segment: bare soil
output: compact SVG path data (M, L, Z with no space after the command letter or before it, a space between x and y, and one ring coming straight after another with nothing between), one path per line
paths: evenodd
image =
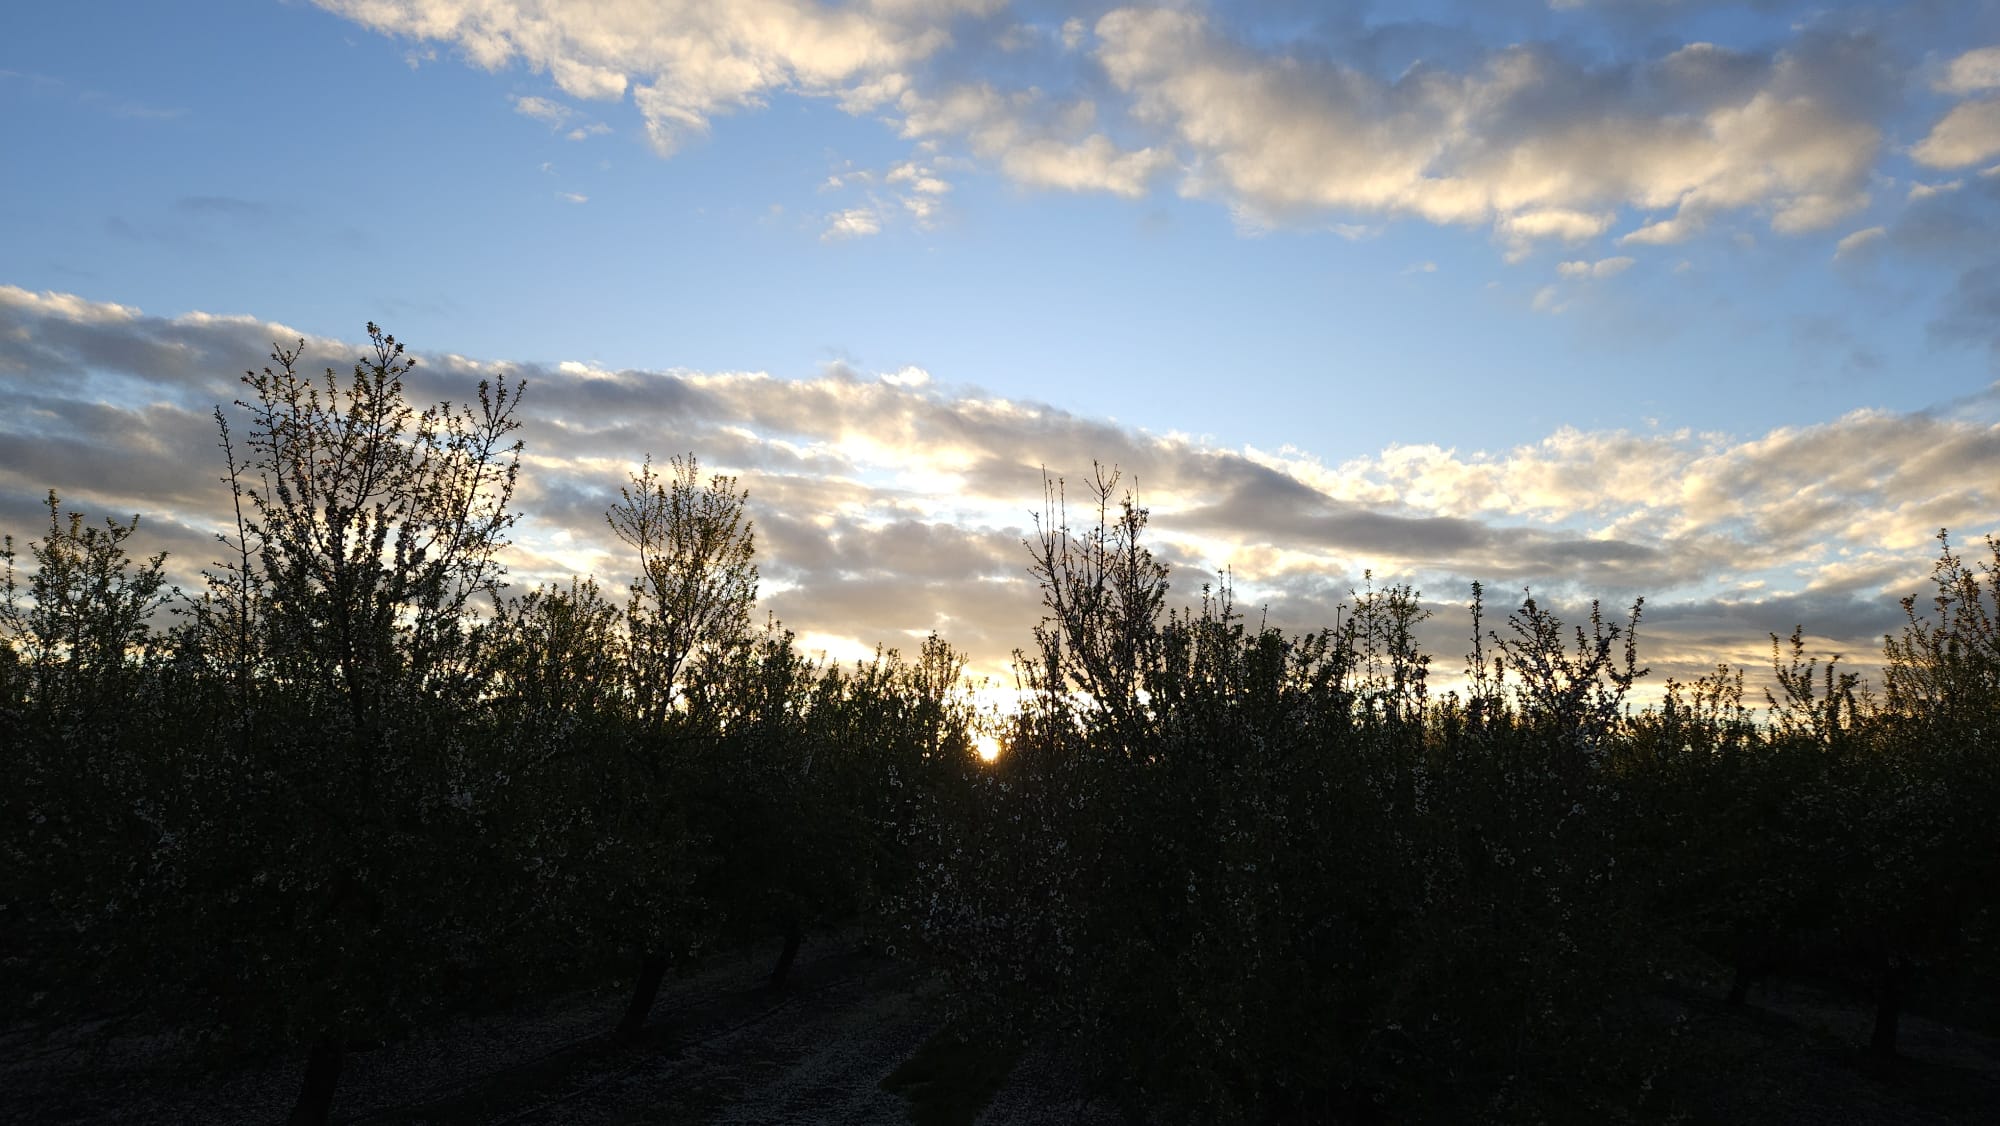
M626 1000L621 987L582 991L499 1014L455 1020L384 1048L349 1053L334 1106L333 1121L352 1124L711 1123L897 1123L906 1118L901 1097L880 1090L879 1082L939 1026L927 1003L933 989L907 968L863 949L852 934L809 942L784 989L765 986L777 945L721 957L664 984L647 1034L637 1045L617 1046L607 1037ZM99 1025L40 1045L19 1032L0 1038L0 1120L87 1126L282 1122L296 1093L302 1060L283 1059L204 1069L197 1053L165 1033L113 1032Z
M775 943L711 960L664 985L647 1035L638 1044L618 1046L607 1035L626 1001L621 986L581 991L499 1013L456 1019L381 1049L349 1053L334 1107L335 1122L373 1126L607 1126L643 1123L803 1125L907 1123L908 1105L880 1083L942 1027L935 984L907 966L869 951L852 931L809 940L786 989L764 984L778 950ZM1865 1056L1869 1011L1852 997L1791 982L1758 989L1744 1008L1729 1008L1704 984L1672 996L1701 1052L1699 1085L1673 1097L1690 1124L1769 1123L1779 1126L1989 1126L2000 1121L2000 1039L1914 1015L1904 1017L1904 1058L1884 1067ZM43 1042L20 1030L0 1034L0 1121L85 1126L283 1122L297 1089L301 1059L241 1060L221 1067L166 1032L98 1024ZM1088 1090L1062 1053L1040 1045L1027 1051L977 1120L983 1126L1113 1126L1123 1120Z

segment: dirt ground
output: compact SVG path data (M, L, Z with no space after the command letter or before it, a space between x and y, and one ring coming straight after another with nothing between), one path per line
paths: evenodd
M940 1028L931 986L906 967L864 950L852 934L810 941L782 991L764 985L776 947L719 958L664 985L646 1038L632 1047L613 1046L606 1037L626 998L617 988L576 993L504 1014L458 1020L386 1048L349 1054L334 1108L335 1122L388 1126L676 1123L755 1124L890 1124L908 1121L903 1097L881 1090L880 1081ZM191 1054L163 1036L80 1034L42 1046L17 1033L0 1038L0 1120L82 1126L268 1123L283 1121L297 1089L299 1061L277 1061L210 1074L194 1069ZM1073 1094L1024 1067L994 1101L1006 1122L1089 1122L1088 1110Z
M614 1046L606 1036L625 1000L617 988L574 993L502 1013L456 1020L386 1048L349 1054L334 1110L335 1122L380 1126L608 1126L644 1123L804 1125L907 1123L907 1105L880 1082L941 1028L934 985L907 967L867 951L853 932L819 937L807 945L785 990L765 986L776 946L718 958L664 985L647 1036L635 1046ZM1853 999L1803 986L1776 985L1754 992L1749 1007L1731 1010L1703 987L1674 998L1706 1053L1702 1086L1679 1101L1691 1124L1770 1123L1780 1126L1970 1126L2000 1123L2000 1040L1910 1015L1904 1025L1905 1059L1884 1070L1855 1048L1866 1039L1869 1013ZM283 1122L297 1088L300 1061L291 1059L208 1071L170 1037L99 1029L40 1044L19 1031L0 1036L0 1121L87 1126L221 1125ZM1112 1126L1122 1120L1106 1106L1083 1097L1083 1083L1060 1054L1044 1047L1028 1051L979 1118L981 1126Z

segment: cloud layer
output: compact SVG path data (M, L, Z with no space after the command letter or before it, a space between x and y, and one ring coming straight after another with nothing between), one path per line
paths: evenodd
M316 0L321 6L379 32L451 46L479 67L526 66L572 100L631 100L655 149L668 156L710 129L718 116L757 108L782 95L831 98L851 112L882 117L907 138L968 156L1025 187L1140 196L1161 185L1221 201L1255 225L1318 217L1407 219L1488 228L1511 256L1608 237L1633 247L1683 242L1723 216L1746 216L1782 235L1823 230L1867 206L1897 145L1927 168L1965 168L2000 154L2000 46L1978 46L1932 64L1927 88L1907 44L1857 10L1803 11L1782 40L1760 48L1668 39L1660 24L1625 6L1554 5L1530 18L1503 4L1404 22L1364 4L1328 4L1310 20L1249 6L1122 6L1050 26L1000 0L764 0L727 4L618 0L562 5L526 0ZM1897 139L1899 109L1917 94L1956 100L1924 133ZM560 127L575 111L551 97L520 96L517 110Z
M1865 660L1896 621L1894 597L1919 590L1939 526L1969 538L2000 526L2000 407L1991 391L1946 410L1908 414L1858 411L1824 425L1751 435L1561 430L1531 445L1479 453L1405 445L1336 465L1301 450L1228 450L956 387L914 369L877 376L837 367L798 381L757 373L593 369L585 364L514 364L426 354L412 387L418 397L463 399L476 379L504 373L528 379L524 522L512 566L522 582L588 571L616 584L629 569L601 514L639 457L694 451L710 469L739 475L751 493L770 608L812 643L845 656L938 630L998 675L1041 611L1022 543L1042 505L1043 470L1067 479L1074 502L1094 460L1119 465L1154 515L1157 551L1176 566L1176 590L1188 598L1219 568L1232 567L1242 601L1293 627L1331 624L1336 603L1372 569L1378 582L1408 579L1445 604L1461 602L1472 579L1488 582L1498 605L1526 585L1560 603L1649 597L1648 657L1661 672L1698 673L1716 658L1758 664L1768 653L1765 635L1802 622L1832 645ZM0 287L0 370L14 407L0 424L0 523L18 536L34 534L38 499L51 486L94 514L141 513L151 542L174 551L183 582L212 556L224 500L211 409L237 397L236 374L299 335L277 323L202 314L168 318L68 295ZM354 342L308 340L310 363L347 366L360 351ZM1442 614L1432 641L1441 655L1462 651L1463 617Z

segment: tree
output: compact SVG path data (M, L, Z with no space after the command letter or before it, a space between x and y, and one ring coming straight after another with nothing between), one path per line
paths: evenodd
M153 750L161 694L147 689L158 646L154 617L167 600L163 553L136 560L127 549L140 518L92 526L80 512L64 512L55 491L47 494L48 532L26 546L32 568L22 577L12 536L0 542L0 780L0 912L22 954L1 959L0 996L21 1001L21 1011L49 1017L102 1011L129 998L119 995L144 963L144 911L155 873L151 862L163 832L160 785L172 777Z
M633 694L643 716L657 726L674 710L683 671L693 656L741 644L749 635L749 610L757 594L753 527L746 514L747 491L738 493L735 478L719 475L702 485L698 460L691 454L672 458L663 477L648 459L606 516L612 530L638 553L639 573L633 581L629 616Z
M46 536L28 546L35 567L23 591L15 568L17 556L11 535L0 543L0 562L6 570L0 584L0 635L21 660L30 695L45 709L81 706L93 696L115 697L120 680L153 639L152 617L170 597L163 573L165 554L160 552L136 566L125 545L138 528L138 515L125 523L108 518L102 528L89 526L81 512L63 513L58 495L51 489L45 500L50 520Z
M218 911L210 924L251 947L242 962L210 954L214 979L248 979L218 998L266 1035L311 1046L294 1122L323 1122L340 1072L343 1043L400 1025L441 1000L456 974L449 952L465 948L479 899L465 892L486 846L479 824L481 779L467 752L465 719L482 682L489 632L474 629L475 599L498 594L522 446L514 438L521 384L481 381L472 404L414 407L404 384L414 363L394 337L369 324L369 348L346 379L300 373L302 347L273 350L273 365L245 375L248 435L240 460L225 417L218 413L237 522L229 554L195 613L189 644L226 664L241 707L223 710L220 773L231 785L229 816L211 816L195 827L214 879L240 878L235 910Z
M1032 557L1030 572L1041 587L1046 616L1035 629L1045 690L1059 694L1078 691L1122 724L1143 726L1146 720L1145 698L1150 682L1158 678L1162 657L1158 624L1168 589L1167 570L1141 542L1149 514L1129 491L1119 495L1120 472L1114 467L1095 465L1089 489L1096 511L1094 524L1074 530L1069 522L1062 481L1044 479L1044 512L1036 521L1036 537L1027 543Z
M749 611L757 592L753 526L746 513L747 491L739 491L735 478L717 474L703 485L696 457L673 457L664 476L647 459L606 515L614 534L637 551L639 574L633 579L626 617L629 692L636 719L655 742L641 749L651 786L665 798L666 765L658 761L659 744L682 709L685 672L696 659L722 657L742 649L750 641ZM640 967L635 989L615 1034L628 1041L640 1035L670 961L669 947L688 948L661 931L670 920L657 918L637 939ZM653 827L653 840L680 839L682 829L663 803ZM642 870L630 873L635 884L654 884L675 877ZM655 900L643 887L633 888L634 899Z

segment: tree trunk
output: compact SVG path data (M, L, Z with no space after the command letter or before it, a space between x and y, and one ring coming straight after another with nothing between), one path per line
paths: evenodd
M785 984L801 947L803 935L803 930L798 918L794 917L787 922L784 937L784 945L770 978L770 986L777 989Z
M667 958L649 953L641 957L640 972L628 1006L614 1033L615 1038L622 1043L634 1043L643 1031L668 966Z
M1906 969L1898 965L1892 955L1884 952L1879 959L1875 1018L1870 1046L1871 1053L1879 1059L1887 1060L1895 1058L1900 1017L1904 1000Z
M323 1036L314 1045L309 1054L299 1095L289 1119L289 1126L324 1126L328 1119L343 1060L343 1049L340 1041L331 1036Z

